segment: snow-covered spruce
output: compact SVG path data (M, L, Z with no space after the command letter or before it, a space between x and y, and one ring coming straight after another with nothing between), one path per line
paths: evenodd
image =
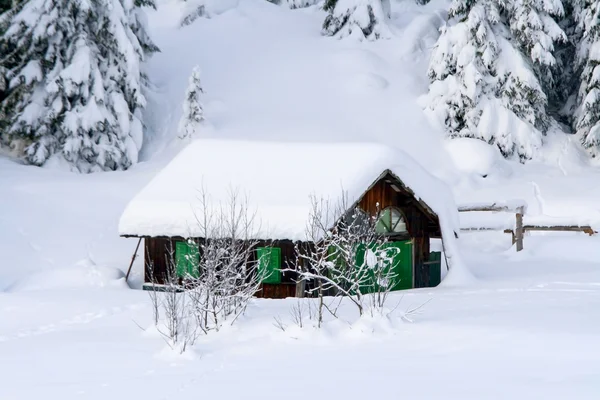
M291 9L306 8L317 4L322 1L320 0L266 0L274 4L279 5L286 6Z
M516 155L522 160L531 158L542 143L542 137L552 121L546 111L548 100L536 71L554 65L553 51L553 40L563 39L562 30L551 23L548 14L533 11L531 5L518 1L503 3L493 0L454 0L450 8L450 24L444 28L431 57L428 74L431 81L426 106L443 122L450 137L474 137L497 145L505 157ZM537 20L544 21L540 25L532 24ZM527 25L527 18L531 18L532 23ZM515 35L522 38L515 41ZM563 10L556 5L555 10Z
M389 0L325 0L324 10L328 13L323 25L323 34L329 36L334 36L341 38L352 35L358 35L358 37L373 40L392 37L388 24L388 20L390 16L390 7Z
M0 0L0 14L5 13L3 12L10 10L13 5L13 0Z
M34 165L42 165L52 156L64 159L75 169L84 172L125 169L136 162L143 141L141 112L146 102L143 93L145 77L140 66L146 55L158 50L147 34L142 6L153 6L153 0L30 0L20 4L3 23L0 41L0 61L3 77L8 83L0 104L2 142Z
M185 1L185 7L183 12L183 16L180 23L180 27L184 27L190 25L195 22L198 18L205 17L210 17L210 16L206 9L206 6L203 1Z
M201 124L204 120L203 109L200 98L203 91L200 78L200 70L199 66L195 66L190 76L185 98L183 105L183 114L180 120L178 129L179 137L183 139L192 137L197 131L198 133Z
M598 16L598 11L600 4L599 0L575 0L574 5L574 15L577 23L576 32L581 38L578 42L576 63L580 72L580 84L577 99L578 107L575 114L574 126L584 147L588 148L593 156L598 156L600 152L600 33L600 20Z
M283 4L287 5L290 9L304 8L312 6L317 4L322 0L283 0Z
M567 38L565 33L554 19L554 17L564 17L564 9L561 0L512 0L508 9L511 35L515 38L524 54L530 57L534 64L534 69L542 85L548 94L556 86L556 60L554 54L556 42L565 42Z

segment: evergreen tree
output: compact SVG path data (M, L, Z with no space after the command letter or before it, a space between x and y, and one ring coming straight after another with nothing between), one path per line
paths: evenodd
M12 8L13 4L13 0L0 0L0 14L2 14Z
M556 43L554 53L556 61L555 67L553 68L555 79L554 85L550 88L546 88L549 103L548 108L549 114L556 120L561 123L561 128L566 132L570 133L575 112L577 93L580 83L577 72L576 53L576 44L580 43L581 37L577 31L576 22L574 18L572 1L564 1L564 15L559 21L559 26L566 35L567 40Z
M323 34L329 36L334 36L341 38L354 34L356 34L369 40L375 40L381 38L389 38L391 35L387 22L390 16L390 7L389 0L325 0L324 10L328 13L323 25Z
M180 27L184 27L190 25L196 21L197 19L202 17L209 18L211 17L207 10L205 3L205 0L184 0L183 16L180 22Z
M146 55L158 50L147 35L144 16L140 6L153 6L153 0L28 0L19 4L4 23L3 34L0 40L0 72L8 87L0 103L0 114L3 118L0 128L1 141L23 155L28 162L42 166L50 157L57 156L66 160L76 169L82 172L124 169L135 163L143 140L141 114L146 102L143 92L145 79L140 66Z
M266 0L269 2L278 5L283 5L288 7L291 9L305 8L308 7L315 5L321 1L322 0Z
M10 25L10 18L14 15L14 11L17 5L17 0L0 0L0 38ZM6 79L7 71L5 66L0 62L0 103L5 99L8 94L8 80ZM2 110L0 107L0 130L2 127L2 122L6 117L2 112ZM2 58L0 55L0 59Z
M577 98L577 108L573 125L584 147L588 148L594 157L600 153L600 2L596 0L575 0L573 13L576 21L576 32L578 39L576 64L578 68L578 76L580 83Z
M183 105L183 114L180 120L178 129L180 138L189 138L199 131L200 126L204 119L203 109L200 97L203 92L200 77L200 70L199 66L195 66L190 76L185 98Z
M557 25L552 23L549 15L536 11L540 7L548 12L548 8L521 0L510 2L494 0L454 0L450 8L449 16L451 23L443 29L432 55L428 71L430 82L427 108L440 118L451 137L474 137L498 146L505 157L516 155L522 160L531 158L542 143L542 137L551 122L546 109L548 102L541 80L536 73L554 65L552 54L553 41L563 38ZM551 83L552 73L544 76ZM544 23L537 24L538 18Z
M317 4L321 0L284 0L284 3L291 9L304 8L312 6Z
M513 0L508 11L512 36L518 42L523 53L532 60L536 74L548 94L556 87L556 60L554 56L555 44L565 42L567 39L565 34L553 17L564 17L564 9L561 0Z

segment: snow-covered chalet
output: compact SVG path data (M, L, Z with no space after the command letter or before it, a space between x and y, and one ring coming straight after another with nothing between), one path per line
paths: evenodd
M202 226L199 216L241 201L253 221L252 235L257 254L267 248L272 252L265 265L272 272L263 283L259 296L279 298L304 295L298 289L296 273L283 266L297 265L295 246L300 243L310 243L307 227L315 201L347 205L346 213L358 209L377 219L376 231L401 250L394 266L401 279L396 289L436 286L440 281L440 253L431 252L431 238L442 238L448 258L459 230L457 209L448 187L423 169L417 162L400 150L373 143L295 143L203 139L191 142L131 200L120 219L119 232L122 237L136 237L144 240L145 282L155 287L164 283L169 251L175 252L175 259L185 264L189 258L188 240L210 240L212 233ZM185 273L198 273L191 264L176 269ZM336 219L324 222L334 227Z

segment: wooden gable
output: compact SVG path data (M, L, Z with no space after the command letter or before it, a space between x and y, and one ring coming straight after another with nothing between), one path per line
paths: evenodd
M425 233L431 237L441 238L441 233L438 216L422 201L416 198L413 192L401 182L402 181L389 171L385 171L366 191L361 197L355 205L370 215L377 215L378 212L388 207L396 207L400 209L405 216L410 236L413 237L421 236Z

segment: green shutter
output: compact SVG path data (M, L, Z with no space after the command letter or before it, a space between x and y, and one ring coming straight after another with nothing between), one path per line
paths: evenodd
M181 278L192 277L197 278L199 274L198 263L199 265L199 254L198 247L196 244L185 242L176 242L175 252L176 272L177 276Z
M281 283L281 249L276 247L257 247L258 273L264 276L262 283L271 284L277 284Z

